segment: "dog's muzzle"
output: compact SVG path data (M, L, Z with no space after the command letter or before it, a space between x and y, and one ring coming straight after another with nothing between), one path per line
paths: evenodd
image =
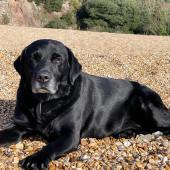
M51 94L55 94L57 90L57 88L55 80L50 74L50 73L46 71L41 71L43 72L39 72L33 75L33 77L31 81L32 88L32 92L36 94L39 93L43 94L47 93Z

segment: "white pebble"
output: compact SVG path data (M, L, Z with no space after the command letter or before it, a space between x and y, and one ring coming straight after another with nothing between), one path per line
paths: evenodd
M125 147L128 147L132 144L128 141L125 141L123 142Z

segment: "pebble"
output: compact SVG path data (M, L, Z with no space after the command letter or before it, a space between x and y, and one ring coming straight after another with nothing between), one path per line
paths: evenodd
M125 147L128 147L132 144L128 141L124 141L123 143Z
M168 140L164 140L163 143L164 147L169 147L170 149L170 142Z
M157 162L153 159L150 159L149 162L150 164L155 165L156 163Z
M138 168L143 168L144 166L141 162L137 162L136 165Z
M168 160L167 156L166 158L165 156L162 161L163 164L165 164Z
M150 134L146 134L148 135L140 135L138 138L138 140L142 140L147 143L151 142L152 139L154 139L154 135Z
M152 170L152 168L151 164L147 164L146 168L147 166L147 168Z
M76 32L74 31L76 35L69 39L65 31L61 30L54 30L59 32L60 36L72 49L72 46L76 56L83 66L83 70L91 74L114 77L115 78L127 78L147 85L158 92L166 103L170 103L169 78L169 58L170 54L169 47L170 41L169 37L155 36L147 36L115 34L106 33ZM103 139L82 139L77 151L72 152L49 164L49 170L60 169L70 170L68 169L79 170L94 169L98 170L102 169L111 170L114 168L130 170L133 169L165 170L163 169L170 170L169 166L170 162L170 142L168 138L161 134L161 132L157 132L147 135L139 135L136 137L128 139L117 139L110 137ZM10 121L15 105L17 84L19 81L19 76L14 70L12 64L17 55L13 55L7 50L0 50L0 95L1 99L0 106L0 129L10 125ZM13 169L18 170L17 163L18 159L24 158L40 149L46 144L40 140L35 143L35 139L26 139L12 148L0 147L0 170ZM41 31L34 29L39 38ZM16 45L18 42L23 45L25 43L16 40ZM77 40L84 40L80 43L77 43ZM155 75L149 74L154 71ZM27 28L23 28L25 33ZM30 40L27 36L26 41ZM102 37L102 41L98 40ZM17 30L15 29L13 33ZM50 30L49 35L52 30Z
M19 162L19 158L18 157L14 157L13 162L15 164L17 164Z
M114 143L118 146L121 146L124 145L120 142L119 142Z
M90 156L88 155L81 155L80 160L82 160L82 161L90 159Z
M120 165L118 165L113 169L118 170L122 170L122 166Z
M23 150L24 146L23 143L20 142L18 143L15 145L14 145L16 149L18 149Z
M167 165L165 169L166 170L170 170L170 165Z
M53 164L49 166L48 170L56 170L56 166Z
M120 162L124 160L124 158L120 156L120 157L117 158L117 161Z
M83 139L81 141L81 145L87 145L88 143L88 141Z
M118 146L117 147L119 151L122 151L126 148L122 145Z
M78 162L76 165L77 168L81 168L82 170L83 163L82 162Z
M152 134L156 137L163 136L163 133L160 131L158 131Z

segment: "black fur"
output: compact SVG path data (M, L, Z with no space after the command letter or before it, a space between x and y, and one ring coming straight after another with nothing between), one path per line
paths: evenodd
M141 133L145 134L160 130L168 135L170 131L170 111L166 108L158 94L147 87L136 82L118 79L114 79L94 76L82 72L81 67L71 50L58 41L50 40L39 40L34 42L24 49L20 57L15 61L14 65L16 69L21 76L21 79L17 94L17 101L14 116L15 127L0 132L0 145L15 143L22 139L26 134L38 134L48 141L49 143L38 152L20 161L20 165L25 169L46 169L50 161L59 157L62 155L71 151L77 147L81 138L89 137L102 138L107 136L120 137L129 137L135 134Z

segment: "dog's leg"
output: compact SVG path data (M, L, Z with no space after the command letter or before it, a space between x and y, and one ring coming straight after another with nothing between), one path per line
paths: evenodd
M159 108L154 105L155 104L150 104L149 107L152 111L153 115L153 118L156 122L157 126L157 130L159 130L163 132L164 134L169 135L170 133L170 109L169 111L166 107L165 109L165 105L164 107L159 107Z
M145 92L145 100L144 105L146 113L148 113L150 115L148 119L149 120L151 119L148 124L149 126L153 125L155 126L155 130L159 130L163 132L163 133L170 134L170 111L164 104L160 96L155 92L151 90L146 89Z
M169 133L170 135L170 111L164 104L162 100L158 94L157 93L153 93L150 97L150 102L148 104L149 109L152 111L153 117L153 118L156 122L158 130L160 130L165 133L167 134Z
M8 145L6 146L13 144L14 144L20 141L23 135L26 134L26 131L24 131L20 129L15 126L1 131L0 132L0 146L3 146L6 145L4 146Z
M76 134L76 132L66 133L68 132L65 131L61 132L61 136L60 137L59 135L55 141L48 144L39 151L36 153L32 155L27 157L19 162L19 164L22 168L31 170L35 169L38 170L47 169L47 167L50 161L60 157L64 154L76 149L79 143L80 138L79 135Z

